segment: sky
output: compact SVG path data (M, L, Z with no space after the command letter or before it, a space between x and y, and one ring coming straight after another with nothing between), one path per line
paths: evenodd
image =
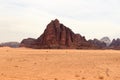
M0 42L16 41L20 42L23 40L22 39L30 37L34 38L38 38L43 32L47 25L50 21L56 19L56 18L59 19L60 23L62 23L66 26L72 29L73 32L81 34L81 35L86 37L87 40L95 38L100 39L105 36L106 36L110 37L111 41L113 38L120 38L120 0L0 0Z

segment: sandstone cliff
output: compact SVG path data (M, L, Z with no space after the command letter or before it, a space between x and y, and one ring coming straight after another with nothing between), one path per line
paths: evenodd
M85 37L81 36L80 34L76 34L70 29L59 22L59 20L55 19L56 20L52 20L47 26L44 32L39 38L35 39L30 38L26 39L23 40L20 45L22 47L36 48L39 49L86 49L95 47L90 43L91 42L86 41Z

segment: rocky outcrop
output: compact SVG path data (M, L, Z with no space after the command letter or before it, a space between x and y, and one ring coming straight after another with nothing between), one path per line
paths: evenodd
M120 39L119 38L117 39L113 39L112 42L109 47L111 49L120 49Z
M23 39L20 45L20 47L29 47L30 48L35 47L36 44L35 43L36 39L32 38L26 38L28 39Z
M20 46L23 47L35 48L40 49L80 49L85 48L83 49L93 48L93 46L90 42L86 41L85 37L81 36L80 34L76 34L70 29L62 24L56 19L54 20L52 20L47 26L47 27L44 32L39 38L35 39L30 39L32 38L26 39L25 39L22 41Z
M106 49L107 48L106 43L99 40L97 39L93 39L95 40L89 40L90 43L94 45L96 49Z

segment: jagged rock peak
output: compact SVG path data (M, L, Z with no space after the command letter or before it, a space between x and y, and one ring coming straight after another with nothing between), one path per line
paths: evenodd
M59 24L59 20L58 19L54 19L56 20L53 20L53 22Z
M70 48L75 49L87 48L91 48L94 46L91 44L87 41L86 41L85 37L82 36L74 33L72 30L60 23L58 19L54 19L56 20L52 20L47 26L45 30L41 36L36 39L25 39L21 42L21 46L33 48L46 49L52 49L50 48L54 49L58 48L56 49L64 49L68 48L66 49L72 49Z
M60 23L58 19L54 19L56 20L53 20L49 23L52 24L57 28L60 27Z

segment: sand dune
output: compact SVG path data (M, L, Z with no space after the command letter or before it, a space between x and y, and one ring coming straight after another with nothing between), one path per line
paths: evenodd
M4 48L0 48L0 80L120 80L120 51L110 50L37 50L22 48L18 48L14 49L6 47Z

